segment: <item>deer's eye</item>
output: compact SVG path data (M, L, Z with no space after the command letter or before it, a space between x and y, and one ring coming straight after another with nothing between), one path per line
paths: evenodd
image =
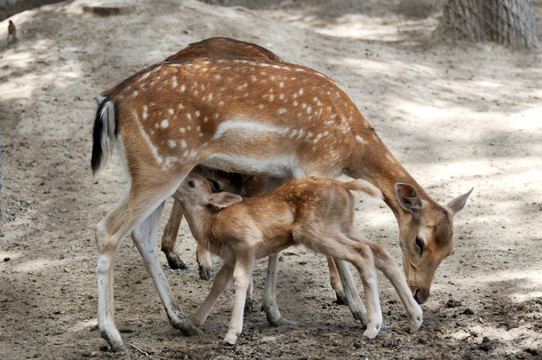
M195 182L191 180L189 181L188 182L188 186L192 188L195 188Z
M209 182L211 186L213 192L220 192L222 190L220 184L217 182L213 180L209 180Z
M418 236L417 236L415 240L415 243L417 247L418 247L420 251L420 256L423 252L424 246L424 243L422 239Z

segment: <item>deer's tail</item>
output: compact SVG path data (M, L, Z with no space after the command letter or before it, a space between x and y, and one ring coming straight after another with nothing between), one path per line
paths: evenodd
M107 97L100 95L94 97L98 103L98 106L93 131L93 142L91 162L91 167L94 174L96 174L105 163L111 151L111 142L117 135L118 111L116 103Z
M365 180L361 179L358 179L345 183L345 188L348 190L362 191L371 196L376 197L383 199L383 195L381 191L375 186L369 182Z

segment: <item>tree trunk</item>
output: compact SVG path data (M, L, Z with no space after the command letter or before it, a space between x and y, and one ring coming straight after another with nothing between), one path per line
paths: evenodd
M438 35L467 39L471 41L494 41L513 48L532 48L537 46L536 25L531 0L447 0L441 21L436 31Z

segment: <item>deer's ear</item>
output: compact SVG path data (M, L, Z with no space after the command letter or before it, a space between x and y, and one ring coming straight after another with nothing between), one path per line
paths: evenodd
M398 201L402 208L410 212L415 213L419 212L422 207L422 203L420 198L415 189L411 186L407 184L401 183L397 183L395 186L396 194Z
M457 197L448 203L447 206L451 211L454 215L460 211L461 211L463 207L464 207L469 196L472 193L473 189L473 187L470 191L464 194Z
M217 207L218 208L225 208L234 204L242 201L243 199L241 196L234 194L226 192L221 192L217 193L212 193L208 195L207 199L208 203Z

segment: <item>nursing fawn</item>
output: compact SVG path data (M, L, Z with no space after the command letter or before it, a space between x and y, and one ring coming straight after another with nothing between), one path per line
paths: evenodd
M218 272L209 295L191 318L193 324L199 326L204 323L214 303L233 278L235 282L235 297L229 329L224 341L234 345L242 330L244 305L248 286L252 281L253 266L256 260L279 252L291 246L300 245L334 258L351 262L360 273L366 296L368 325L363 335L373 339L379 332L382 322L375 266L389 278L397 291L409 315L409 328L416 331L422 323L422 310L412 296L405 279L400 269L383 246L367 240L356 232L353 225L355 198L351 191L362 191L373 196L383 196L378 189L366 181L359 179L345 183L332 179L320 177L307 177L292 181L263 195L243 200L240 196L225 192L214 193L208 181L203 177L193 174L187 176L174 196L180 203L191 230L198 244L224 259L223 268Z

